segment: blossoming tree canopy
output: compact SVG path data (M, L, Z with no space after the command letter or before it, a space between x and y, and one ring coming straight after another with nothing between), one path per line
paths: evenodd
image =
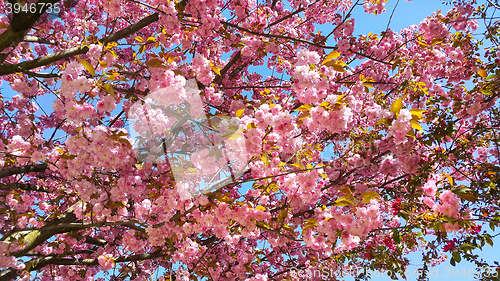
M493 5L453 2L448 12L438 12L407 28L354 36L355 20L351 15L357 8L376 15L385 12L385 0L254 1L156 0L23 1L11 0L0 4L0 160L0 279L81 280L158 280L299 280L298 271L343 270L354 266L374 270L389 270L403 276L410 251L423 252L422 280L429 268L451 256L452 265L466 259L480 266L490 266L471 251L492 243L492 233L500 223L498 200L499 162L498 63L495 32L488 29L490 46L480 46L471 34L479 27L475 18L487 16ZM478 276L489 281L493 274ZM367 279L363 272L357 272L358 278ZM342 278L329 275L329 281Z

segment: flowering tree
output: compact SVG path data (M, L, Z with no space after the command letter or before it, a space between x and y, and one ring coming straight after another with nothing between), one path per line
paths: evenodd
M385 12L384 1L291 1L117 0L59 1L55 0L21 1L0 2L0 8L0 62L1 88L0 115L0 273L1 279L90 280L94 278L144 280L299 280L305 271L312 280L339 279L338 273L354 267L376 270L388 270L403 277L410 252L421 250L424 264L419 279L425 279L430 266L443 262L447 253L454 264L465 258L481 266L490 266L471 251L492 243L492 233L480 229L485 224L494 231L500 222L498 199L499 161L498 62L500 54L493 44L483 57L471 33L479 27L473 17L485 17L494 3L477 7L470 3L455 3L447 13L440 12L398 32L388 29L382 33L354 36L355 20L351 15L354 8L377 14ZM486 281L498 277L493 266L476 274ZM328 34L317 31L318 25L332 24ZM495 24L486 31L495 44ZM19 93L8 99L5 89L9 87ZM351 272L361 279L370 278L364 271Z

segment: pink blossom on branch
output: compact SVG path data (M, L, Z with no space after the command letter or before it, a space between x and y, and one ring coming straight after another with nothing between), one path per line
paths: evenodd
M28 280L32 273L45 280L55 276L61 280L125 279L192 280L295 280L299 271L310 272L326 267L339 270L362 265L373 270L406 269L408 252L423 251L425 263L433 265L443 261L440 250L453 252L453 262L467 251L456 245L480 245L491 242L480 226L487 221L494 229L499 212L496 187L498 180L498 101L496 77L500 53L492 45L482 54L473 32L481 23L477 4L456 2L447 13L436 13L409 28L356 36L356 22L351 9L379 15L391 7L383 1L225 1L221 0L147 1L87 1L52 2L60 11L30 21L30 17L0 13L0 83L17 93L10 95L4 86L0 103L0 276ZM17 34L11 26L28 26L27 33ZM8 2L0 2L0 12L9 10Z

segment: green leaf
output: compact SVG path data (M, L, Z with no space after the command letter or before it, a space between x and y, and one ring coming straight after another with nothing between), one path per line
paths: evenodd
M89 72L92 76L95 76L95 68L87 61L82 59L78 59L79 62L82 63L82 64Z
M283 228L284 229L289 232L292 236L295 236L296 235L293 229L288 225L284 225Z
M486 80L490 80L497 77L497 75L493 74L494 75L490 75L486 77Z
M398 231L395 229L393 229L393 239L396 244L399 244L401 242L401 238Z
M166 69L166 67L160 59L152 59L145 63L149 67L161 68Z
M475 249L475 246L472 245L468 243L463 243L465 244L460 245L460 249L463 251L467 251Z
M375 89L372 85L368 83L364 83L364 86L367 88Z
M422 127L417 121L411 120L410 123L412 127L413 128L420 131L423 131L423 128Z
M331 67L335 69L336 71L341 72L346 72L346 69L345 71L344 67L346 64L340 61L330 61L323 64L326 66Z
M266 166L270 160L267 154L268 153L264 153L261 155L261 159Z
M296 111L309 111L312 107L313 106L309 104L305 104L303 105L301 105L298 109L297 107Z
M336 51L332 51L325 59L322 64L323 65L329 61L330 61L340 56L341 53Z
M493 242L490 236L486 236L484 237L486 242L486 243L490 244L489 245L493 247Z
M302 234L306 233L307 229L312 228L318 226L317 220L314 218L309 219L305 220L305 223L302 229Z
M471 189L465 186L462 185L460 186L459 187L452 190L453 193L457 194L457 195L466 193L471 191Z
M211 61L210 64L212 71L216 73L217 75L221 76L220 70L221 68L216 67Z
M268 230L272 230L273 229L270 225L265 222L259 221L257 221L257 225Z
M476 202L477 200L477 198L473 193L469 192L470 193L466 193L458 194L458 196L462 199L472 202Z
M239 118L240 118L242 117L245 110L246 109L239 109L238 111L237 109L235 116Z
M275 192L279 190L279 186L277 184L273 183L272 183L268 185L266 189L267 192Z
M347 186L344 185L340 190L341 191L345 194L347 198L352 200L354 199L354 195L353 197L351 189Z
M418 109L413 109L409 111L411 112L411 114L418 117L420 120L422 117L422 115L425 111L426 113L426 110Z
M299 121L303 119L311 116L309 112L304 112L301 114L300 115L298 119Z
M449 180L450 185L453 185L454 182L452 177L450 176L452 175L446 174L447 178L448 182Z
M406 136L413 137L415 139L416 139L416 135L414 130L412 129L410 129Z
M326 101L324 101L319 105L322 107L328 110L330 106L330 102Z
M304 169L307 167L304 167L304 165L300 163L294 163L290 165L293 166L303 170Z
M249 130L253 128L256 128L256 124L254 123L249 123L247 126L247 130Z
M278 214L277 218L277 222L280 223L281 223L287 218L288 214L288 209L284 209Z
M236 133L229 134L223 137L230 140L232 140L237 139L243 136L238 132L234 132Z
M109 84L105 84L102 86L107 93L114 97L115 97L115 92L113 86Z
M399 99L398 99L392 103L390 110L396 115L399 114L400 111L403 107L403 103L400 97Z
M338 198L335 202L335 206L348 206L352 205L352 201L347 199L348 198L342 197Z
M374 191L365 191L361 196L362 200L361 203L369 203L371 199L375 198L380 197L380 195Z
M452 255L453 260L454 260L459 263L461 261L461 257L459 252L453 252Z

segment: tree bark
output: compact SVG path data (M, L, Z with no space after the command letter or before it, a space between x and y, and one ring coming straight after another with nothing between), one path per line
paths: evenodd
M14 13L14 15L10 25L0 36L0 53L9 47L9 46L14 48L23 40L25 36L42 15L48 8L47 4L52 4L59 3L59 0L40 0L35 3L37 8L35 13L26 12ZM3 63L8 56L8 54L0 54L0 63ZM38 9L39 4L44 4L42 9Z
M44 172L48 169L48 165L44 163L45 164L40 164L24 166L20 167L15 167L7 169L0 170L0 178L2 178L17 174L19 174L35 172L39 173Z

